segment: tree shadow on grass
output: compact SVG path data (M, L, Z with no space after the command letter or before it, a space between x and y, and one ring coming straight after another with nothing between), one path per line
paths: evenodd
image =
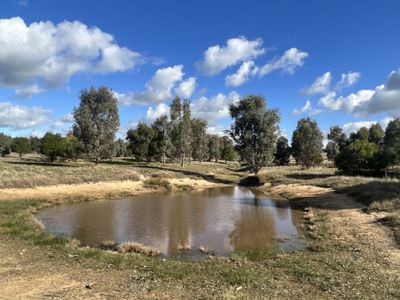
M400 197L400 182L396 180L389 180L387 181L372 181L367 183L355 185L347 187L337 189L337 192L346 194L351 196L365 205L369 205L374 202L379 201L390 201Z
M368 206L373 202L394 201L400 197L400 183L396 181L371 181L371 182L360 184L338 189L334 191L329 191L325 193L321 193L307 197L299 197L291 201L291 206L295 208L300 208L309 207L326 209L331 210L336 210L358 208L367 211Z
M312 173L314 174L306 173L296 173L294 174L290 174L284 175L288 178L300 180L308 180L319 179L323 179L335 176L338 176L334 174L318 173Z
M56 167L76 167L76 165L67 163L54 162L44 161L8 161L4 163L10 164L21 165L32 165L37 166Z

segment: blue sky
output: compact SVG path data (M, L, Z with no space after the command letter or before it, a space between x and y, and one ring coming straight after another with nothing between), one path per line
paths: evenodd
M49 130L64 133L72 126L70 113L79 102L79 91L83 88L104 85L111 87L120 101L121 129L118 136L123 136L126 129L140 121L149 122L168 110L167 104L175 94L191 98L193 115L208 119L211 133L218 133L231 124L226 112L228 103L248 94L260 94L266 98L268 107L276 107L280 110L282 132L290 137L299 118L309 116L316 119L322 130L327 131L331 125L337 124L350 131L377 121L384 126L391 118L400 114L400 1L196 1L85 1L4 0L0 5L0 131L16 135L40 135Z

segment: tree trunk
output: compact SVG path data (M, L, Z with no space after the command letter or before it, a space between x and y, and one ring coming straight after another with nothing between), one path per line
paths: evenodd
M183 152L181 155L181 167L185 166L184 165L184 162L185 156Z

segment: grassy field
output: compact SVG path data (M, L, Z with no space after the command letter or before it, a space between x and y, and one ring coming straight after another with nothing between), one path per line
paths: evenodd
M76 243L50 235L32 220L30 212L52 202L51 198L42 199L0 200L0 281L5 297L21 292L25 297L106 298L210 298L241 299L276 298L366 298L395 299L400 297L400 254L394 243L393 235L398 237L399 197L399 180L393 179L336 176L333 168L319 168L305 170L295 167L265 168L259 176L267 183L266 191L289 197L304 213L304 235L307 239L308 251L282 254L270 249L249 252L233 253L230 257L207 259L202 262L189 262L147 257L135 254L116 254L91 248L79 247ZM33 158L25 161L0 160L0 175L7 171L7 176L0 176L1 191L30 191L34 187L50 188L54 185L74 184L70 189L86 188L89 182L97 183L104 193L97 196L112 196L113 190L105 183L121 181L127 184L131 181L146 192L173 190L180 186L189 189L203 188L215 184L234 184L248 174L238 171L236 164L210 163L193 163L182 168L177 164L143 164L122 160L97 165L85 163L51 164L40 162ZM379 224L391 225L392 231Z

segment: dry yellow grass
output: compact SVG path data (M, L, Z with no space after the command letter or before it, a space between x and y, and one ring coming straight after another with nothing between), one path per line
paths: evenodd
M56 202L64 200L81 200L82 198L90 200L98 199L108 197L106 198L124 197L138 195L138 194L154 192L154 188L146 188L142 182L146 180L144 177L142 180L136 181L114 181L76 184L68 185L64 184L51 186L42 186L31 188L15 188L1 189L0 200L43 200L51 202ZM210 182L203 179L181 178L174 179L168 179L172 187L172 190L180 190L179 185L189 185L198 190L212 187L221 186L221 184Z
M132 181L137 180L140 174L137 170L130 165L106 164L102 164L96 165L88 162L66 163L50 163L43 161L33 159L20 161L8 158L0 158L0 188L30 188L38 186L46 186L64 184L75 184L104 181L130 180Z
M118 250L122 253L138 253L147 256L159 256L161 253L158 249L138 243L129 241L122 243L118 246Z

